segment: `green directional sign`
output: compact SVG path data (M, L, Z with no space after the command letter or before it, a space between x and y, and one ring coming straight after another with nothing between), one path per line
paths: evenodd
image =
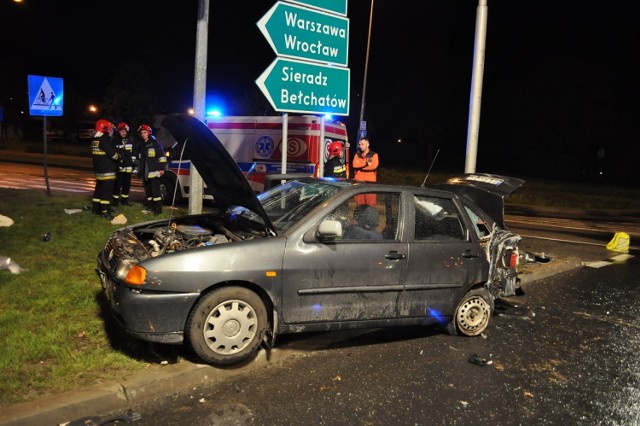
M344 115L349 115L350 72L349 68L334 67L287 59L277 58L262 74L256 81L257 84L276 111L283 112Z
M277 55L300 59L347 66L348 58L349 19L324 12L288 4L279 1L258 21L257 25Z
M346 17L347 11L347 0L288 0L289 2L301 4L339 14Z

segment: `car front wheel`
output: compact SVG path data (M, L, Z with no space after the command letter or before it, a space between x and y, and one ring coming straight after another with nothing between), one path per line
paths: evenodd
M447 327L448 332L455 335L460 334L466 336L476 336L484 332L487 328L494 309L494 303L493 299L487 290L482 288L469 291L462 299L456 308L455 315L452 321Z
M229 365L239 363L253 357L258 350L267 328L267 315L265 306L258 295L247 289L240 287L224 287L210 293L198 302L189 316L185 332L187 340L198 356L208 363L216 365Z

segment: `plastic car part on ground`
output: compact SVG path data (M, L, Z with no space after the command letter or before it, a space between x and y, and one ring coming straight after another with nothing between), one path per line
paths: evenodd
M0 215L0 226L8 227L12 225L13 225L14 221L10 218L6 216L2 215Z
M125 224L127 223L127 219L123 214L119 214L111 220L111 223L115 225L120 225Z
M0 270L8 270L13 274L18 274L24 270L15 262L10 258L4 256L0 256Z

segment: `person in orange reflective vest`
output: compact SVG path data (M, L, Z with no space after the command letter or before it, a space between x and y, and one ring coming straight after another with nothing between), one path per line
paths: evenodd
M354 180L358 181L373 182L377 182L377 169L379 165L378 154L371 150L368 138L364 137L359 140L358 145L357 152L352 161L352 166L355 172L354 176ZM375 194L365 194L367 195L356 197L356 204L361 204L376 205L376 199Z

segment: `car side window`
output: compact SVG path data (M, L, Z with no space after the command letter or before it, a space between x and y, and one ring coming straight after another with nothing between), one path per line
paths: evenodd
M414 240L466 240L465 228L458 212L451 200L443 198L416 195L414 196L415 226Z
M350 198L326 216L325 219L336 220L342 223L343 231L342 241L382 240L395 240L399 239L398 227L400 211L400 193L363 193Z

